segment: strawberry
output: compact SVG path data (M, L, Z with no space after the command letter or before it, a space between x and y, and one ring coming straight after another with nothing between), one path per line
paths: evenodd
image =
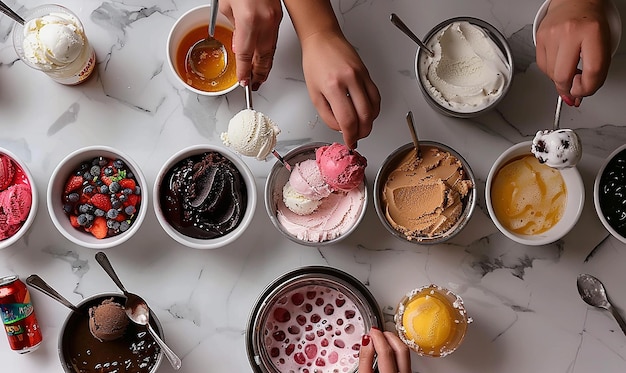
M91 204L97 208L102 210L106 212L112 208L110 198L103 194L99 193L97 193L92 196L90 200Z
M105 185L106 184L108 186L113 182L112 178L103 174L101 175L101 179Z
M79 228L80 227L80 223L79 225L77 217L76 215L71 215L69 216L71 225L75 228Z
M139 195L131 194L132 195L128 195L126 201L124 201L123 205L124 207L131 206L131 205L137 207L138 203L140 202L141 198Z
M106 237L108 233L108 229L106 219L103 217L96 217L93 222L92 227L91 225L90 231L96 238L101 239L105 238Z
M121 222L128 219L128 218L125 213L121 212L120 212L114 220Z
M81 187L83 183L83 179L81 176L73 175L68 180L65 186L64 193L67 194Z
M134 191L136 184L134 180L126 178L123 179L119 181L119 183L122 188L123 189L128 188Z

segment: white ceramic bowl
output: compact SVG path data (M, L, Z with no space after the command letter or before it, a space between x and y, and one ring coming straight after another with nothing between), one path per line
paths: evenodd
M602 185L601 186L602 177L609 164L619 153L626 151L626 144L624 144L611 153L599 170L595 180L593 193L595 210L600 220L609 233L620 241L626 244L626 236L618 232L609 222L606 217L606 212L603 211L600 201L600 196ZM626 206L625 208L622 202L622 206L613 206L617 208L620 207L626 211ZM611 189L610 193L615 197L615 191ZM619 159L626 159L626 156L622 155ZM624 178L621 178L620 183L623 183ZM625 198L621 200L626 200Z
M364 217L367 205L368 195L367 181L364 177L363 186L363 204L360 212L353 225L335 238L319 241L311 241L300 238L288 231L278 219L277 215L279 199L282 199L283 193L282 194L283 187L289 179L290 173L281 163L277 161L271 170L266 181L265 190L265 203L266 211L271 221L278 231L286 237L294 242L307 246L315 247L331 245L344 239L354 232ZM298 163L310 159L315 159L315 152L317 148L331 144L319 142L315 142L305 144L293 149L283 156L284 160L293 167Z
M236 78L233 84L227 88L219 91L207 91L196 88L187 83L181 76L176 67L176 57L178 48L185 36L193 30L201 26L206 28L208 37L208 25L210 18L210 5L202 5L191 9L184 13L174 24L168 36L166 47L166 52L168 64L177 81L183 86L196 94L208 96L220 96L232 91L240 85ZM216 24L231 30L235 29L230 22L224 15L218 12L217 17ZM234 58L229 57L228 64L234 63ZM230 51L231 45L224 44L225 48Z
M496 215L491 200L491 190L494 178L500 168L514 159L527 155L534 156L531 152L531 147L532 141L526 141L514 145L502 153L495 161L490 170L487 178L485 190L486 198L485 198L489 214L496 227L506 236L512 240L525 245L535 246L552 243L560 239L568 233L574 226L577 222L583 210L585 190L583 182L579 172L576 167L559 170L564 180L567 192L566 206L562 217L555 225L543 233L532 235L518 234L507 229L501 224Z
M614 2L609 0L605 2L605 8L611 34L612 56L616 53L620 43L622 31L622 26L620 14ZM546 0L540 7L534 18L533 25L533 41L536 46L536 34L540 24L544 17L546 16L551 0Z
M153 190L153 201L157 219L167 234L179 243L192 248L199 249L215 249L226 245L234 241L241 236L250 224L255 213L257 198L257 191L255 183L254 176L249 168L238 155L226 148L221 146L216 146L215 145L194 145L181 150L169 158L159 171ZM206 152L215 152L220 154L232 162L240 173L245 185L247 196L247 200L243 217L235 229L220 237L210 238L205 239L199 238L193 238L178 231L170 224L165 216L161 202L161 190L164 179L169 170L179 162L189 157L203 154Z
M106 249L119 245L131 238L139 229L147 213L149 201L147 183L142 172L137 163L120 150L106 146L89 146L74 151L65 157L54 170L49 181L47 192L47 206L50 217L55 226L62 235L75 244L94 249ZM118 158L123 160L135 177L136 182L141 189L141 202L134 219L128 230L114 236L98 239L93 235L73 227L69 218L64 211L62 201L65 185L68 179L82 162L89 162L93 159L100 156L114 160Z
M31 197L32 199L30 211L20 228L14 234L7 238L0 241L0 249L7 248L24 236L32 224L36 216L38 204L38 197L36 184L26 164L10 151L0 147L0 154L6 156L11 159L13 163L21 168L25 178L31 189ZM15 184L15 181L11 184Z
M429 64L427 61L427 54L425 50L418 47L415 59L415 71L419 87L427 103L434 109L442 114L453 117L464 118L470 118L479 116L495 108L504 98L512 85L514 68L514 62L512 53L507 40L499 30L487 22L473 17L456 17L441 22L430 30L423 39L425 44L429 45L430 40L439 33L442 29L455 22L467 22L483 31L496 45L506 60L508 67L505 84L500 95L483 107L478 107L474 109L458 110L436 98L430 90L421 70L426 69Z

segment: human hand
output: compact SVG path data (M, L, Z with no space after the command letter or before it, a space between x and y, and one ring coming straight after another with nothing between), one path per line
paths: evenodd
M283 16L281 0L220 0L219 5L220 11L230 20L234 27L233 43L232 47L236 57L237 77L242 85L251 84L252 90L258 90L259 86L267 79L272 66L278 36L279 26Z
M375 355L378 355L377 365L379 373L411 373L410 349L394 334L390 332L382 332L376 328L371 328L368 335L363 336L359 356L359 364L358 373L373 373L373 364Z
M536 57L538 66L555 84L558 93L569 106L579 106L583 96L591 96L602 86L607 76L611 58L610 32L604 6L604 0L579 1L575 0L552 0L545 17L540 24L536 36ZM582 71L577 69L578 61L582 59Z
M354 49L342 35L334 32L318 32L301 41L303 56L303 70L310 97L323 121L332 129L342 132L344 142L351 149L356 148L358 140L369 135L372 129L373 122L380 112L380 95L378 89L371 79L367 69Z

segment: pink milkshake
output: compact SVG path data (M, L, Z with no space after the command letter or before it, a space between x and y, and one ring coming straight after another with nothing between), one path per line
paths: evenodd
M278 371L286 373L298 372L307 373L335 373L352 372L358 367L358 356L362 337L366 332L365 322L358 306L350 299L338 290L322 285L306 285L285 293L269 310L263 333L263 339L267 354Z

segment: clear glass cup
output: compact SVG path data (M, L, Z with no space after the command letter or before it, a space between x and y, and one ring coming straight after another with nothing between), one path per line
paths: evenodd
M76 85L82 83L93 73L96 63L96 55L85 34L83 26L78 17L68 9L62 6L54 4L45 4L25 11L22 15L25 21L25 26L15 22L12 32L13 44L16 52L21 60L28 66L32 68L43 72L58 83L69 85ZM82 37L84 43L80 52L76 58L66 63L49 60L45 63L39 63L28 57L24 47L25 37L24 31L28 26L30 21L47 16L49 15L57 15L63 19L69 20L75 25L77 29L76 33Z

